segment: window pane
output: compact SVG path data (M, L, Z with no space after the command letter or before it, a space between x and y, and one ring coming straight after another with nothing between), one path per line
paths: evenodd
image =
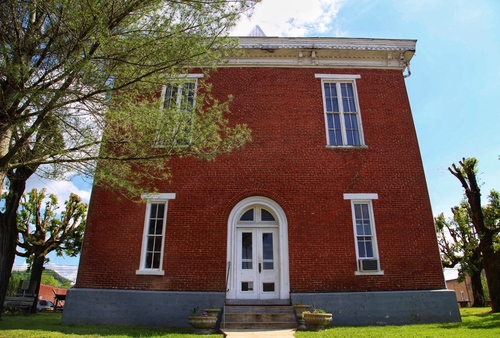
M372 234L370 222L369 220L364 220L363 223L363 235L369 235L371 236Z
M373 250L373 244L371 240L365 242L366 250L366 257L374 257Z
M159 219L163 219L165 210L165 204L163 203L162 204L158 204L154 205L157 206L157 213L155 217Z
M261 220L264 221L275 221L275 219L273 215L268 211L264 209L261 209Z
M361 204L354 204L355 215L355 219L358 220L362 218L361 209Z
M253 252L252 233L242 233L242 269L252 269L252 260Z
M357 238L358 246L358 253L360 258L374 257L372 237L359 237Z
M352 83L341 83L341 88L343 107L343 111L346 112L356 112L355 102L354 98L353 87Z
M155 242L154 247L154 251L157 252L161 252L162 238L162 236L155 236L154 239Z
M158 204L151 204L150 213L150 218L156 218L157 212Z
M177 106L177 98L178 88L177 86L167 85L165 94L165 98L164 102L163 107L169 109L176 108Z
M369 213L368 204L361 204L362 214L363 219L369 219Z
M346 130L347 144L350 145L360 145L359 131L358 126L357 118L357 114L344 114L345 126Z
M332 145L342 145L341 127L340 122L340 114L327 114L327 118L329 133L329 144Z
M148 236L147 243L147 251L153 251L154 247L154 236L150 236L149 238Z
M156 220L150 220L149 225L148 234L154 234L156 231Z
M329 129L333 129L334 127L333 114L327 114L327 128Z
M253 291L253 282L243 282L242 281L241 286L242 291Z
M240 221L253 221L254 219L254 209L251 209L247 211L241 216Z
M338 98L337 95L336 84L334 83L325 83L324 86L325 95L326 111L329 112L339 112Z
M160 267L160 253L154 253L153 255L153 259L152 268L155 269L159 269Z
M366 257L366 252L364 244L364 240L362 238L358 238L358 254L360 258Z
M191 110L194 106L195 100L194 102L195 94L195 83L193 82L184 83L182 96L185 103L184 110Z
M275 290L275 283L263 283L263 292L274 292Z
M262 234L263 258L263 269L266 270L270 270L274 268L273 251L273 234L271 233L264 233Z
M152 258L153 254L151 253L147 253L146 255L146 259L145 266L147 269L151 269L152 267L152 263L153 259Z
M364 230L363 225L361 221L356 221L356 235L360 236L363 235L364 235Z

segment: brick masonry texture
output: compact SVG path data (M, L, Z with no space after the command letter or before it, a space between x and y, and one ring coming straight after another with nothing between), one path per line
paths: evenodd
M288 221L290 284L290 292L322 292L404 290L428 290L445 288L421 157L403 77L401 71L373 69L252 68L220 68L205 79L213 84L213 94L221 100L232 94L230 123L246 123L252 130L253 141L241 149L210 162L188 158L171 160L167 165L172 169L173 179L157 186L159 191L176 193L176 199L169 202L163 269L165 276L135 275L139 266L146 205L123 199L117 200L117 195L98 187L93 189L84 244L76 286L82 288L106 288L185 291L224 291L226 279L227 223L232 208L242 199L252 196L265 196L275 201L283 208ZM335 74L358 74L362 77L356 81L366 148L327 148L320 80L314 74ZM378 199L373 201L376 230L382 275L356 276L356 258L350 201L343 198L343 193L378 193Z

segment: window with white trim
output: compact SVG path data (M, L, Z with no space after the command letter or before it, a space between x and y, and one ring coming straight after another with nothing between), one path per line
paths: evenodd
M355 80L361 76L357 75L317 74L315 76L322 79L322 90L324 110L327 145L332 146L363 146L364 144L360 112L358 100Z
M163 261L165 242L165 236L167 215L168 201L175 198L175 194L171 193L165 193L161 194L152 194L144 195L141 197L147 199L146 211L142 245L140 266L136 273L137 274L150 274L163 275Z
M194 121L194 116L196 101L196 96L199 78L203 77L203 74L188 74L183 77L177 79L171 83L164 85L162 92L162 109L169 110L168 114L165 114L165 126L171 130L172 138L176 144L184 145L188 145L191 140L192 125ZM157 146L165 145L165 140L158 140Z
M380 263L378 251L372 200L378 199L378 194L344 194L344 200L351 200L351 208L356 251L357 267L356 274L383 274L383 272L380 268Z

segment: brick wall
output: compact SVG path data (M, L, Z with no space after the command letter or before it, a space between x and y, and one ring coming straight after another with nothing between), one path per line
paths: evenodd
M257 195L268 197L280 204L288 220L290 288L293 292L436 289L445 288L424 173L403 77L400 71L360 69L221 68L208 78L213 84L213 94L221 99L233 94L230 119L233 123L247 123L252 130L253 141L243 149L209 162L187 158L170 161L174 180L157 187L159 191L176 193L176 199L169 202L164 263L165 276L139 276L134 273L139 267L146 205L122 199L118 201L113 193L94 186L76 287L169 290L200 290L221 291L225 290L227 228L228 216L235 204L244 198ZM357 85L366 149L327 149L320 79L315 78L315 73L360 74ZM378 193L378 199L373 202L381 268L385 271L383 276L355 276L356 258L350 202L343 199L343 193Z

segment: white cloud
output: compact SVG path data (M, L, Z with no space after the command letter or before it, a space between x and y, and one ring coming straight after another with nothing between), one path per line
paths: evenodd
M251 17L243 17L235 28L232 30L231 35L236 36L247 36L255 25L259 25L267 36L291 36L295 37L318 36L332 30L338 12L343 0L311 0L307 1L299 0L263 0L261 3L257 4Z
M34 176L28 180L25 192L31 191L31 189L36 188L39 190L46 188L47 194L55 194L58 199L59 212L64 209L64 203L69 197L70 193L73 193L81 197L83 202L88 203L90 198L90 186L81 188L76 186L74 182L69 180L59 180L57 181L42 179L37 176Z

